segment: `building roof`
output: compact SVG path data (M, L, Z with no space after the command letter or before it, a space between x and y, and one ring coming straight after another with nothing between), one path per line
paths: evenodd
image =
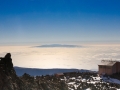
M106 60L102 60L100 64L99 65L109 66L113 66L117 61L112 61Z
M54 75L59 75L60 76L65 74L62 73L57 73Z

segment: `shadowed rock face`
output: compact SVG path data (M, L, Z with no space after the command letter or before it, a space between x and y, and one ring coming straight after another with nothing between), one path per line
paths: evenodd
M9 53L8 52L5 56L5 57L0 58L1 59L0 62L0 90L26 90L24 89L25 87L25 86L23 82L22 83L22 79L21 81L18 76L17 76L15 71L13 67L12 59L11 58L11 54Z
M0 65L1 63L3 67L3 71L4 70L7 75L9 71L10 74L13 70L13 65L11 57L11 54L9 53L7 53L4 58L1 58Z
M22 75L24 76L19 77L17 76L15 71L13 67L12 58L11 60L11 55L12 54L8 53L4 56L6 57L1 57L0 60L0 90L68 90L67 86L64 82L60 81L60 79L54 77L56 76L38 76L37 79L32 76L31 76L28 74L26 73Z

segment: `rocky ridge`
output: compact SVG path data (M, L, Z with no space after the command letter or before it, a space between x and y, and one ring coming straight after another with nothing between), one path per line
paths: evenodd
M11 58L11 54L9 53L8 52L5 56L5 57L0 58L0 90L68 90L67 84L64 84L66 83L62 81L58 78L54 78L56 77L51 75L50 77L49 75L43 76L38 76L34 77L29 75L29 74L26 73L24 74L20 77L17 76L15 71L13 67L12 59Z
M54 75L30 76L29 74L25 73L21 76L17 76L16 73L15 69L14 69L10 53L7 53L5 56L5 57L0 58L0 90L120 90L120 80L115 79L105 75L105 76L100 77L96 72L74 72L58 73ZM116 77L116 75L119 79L119 73L115 74L111 77Z

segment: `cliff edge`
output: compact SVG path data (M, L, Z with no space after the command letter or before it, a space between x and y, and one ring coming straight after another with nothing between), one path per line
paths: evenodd
M11 55L12 54L8 53L4 56L6 57L0 57L0 90L25 90L25 86L22 80L20 80L20 79L16 74L15 70L14 70L12 61L11 56Z

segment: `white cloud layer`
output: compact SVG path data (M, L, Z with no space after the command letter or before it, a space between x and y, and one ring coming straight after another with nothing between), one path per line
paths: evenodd
M96 69L97 71L98 65L102 59L107 59L120 60L120 46L118 45L101 45L97 46L93 45L90 46L85 46L81 48L59 48L61 47L54 48L31 48L31 46L0 46L0 57L2 57L8 52L10 52L12 54L12 58L13 60L14 66L26 67L37 68L70 68L87 69Z

